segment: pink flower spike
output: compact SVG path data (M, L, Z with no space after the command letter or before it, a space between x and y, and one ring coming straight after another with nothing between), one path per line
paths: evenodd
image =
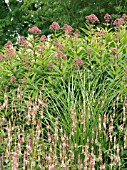
M60 30L60 27L58 23L57 22L53 22L50 26L50 28L48 29L53 30Z
M26 82L26 78L24 76L22 79L22 82Z
M3 55L0 51L0 63L3 59Z
M36 35L37 34L41 33L41 30L36 26L33 27L28 29L28 31Z
M54 64L51 62L49 62L48 65L48 67L52 68Z

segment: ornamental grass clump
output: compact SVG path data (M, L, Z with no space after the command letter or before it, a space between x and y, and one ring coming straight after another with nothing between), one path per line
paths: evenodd
M117 96L116 100L113 99L112 93L116 94L117 90L114 93L112 88L108 90L110 91L103 93L103 86L101 92L95 93L96 88L95 84L92 90L88 92L85 88L87 88L87 84L84 82L85 87L82 92L84 100L81 105L81 99L77 101L77 94L74 99L73 96L64 97L65 91L61 97L57 97L57 93L51 98L50 92L47 92L48 98L42 98L42 90L34 101L30 96L26 101L24 95L19 87L17 90L17 96L12 94L13 101L9 105L8 96L5 92L4 102L1 106L1 112L7 112L11 109L11 115L7 119L5 114L1 119L2 135L1 142L2 156L1 154L2 168L8 168L17 169L21 168L26 169L33 169L37 168L42 169L59 169L63 168L70 169L97 169L98 167L101 169L117 169L123 166L122 161L124 164L124 152L127 146L126 108L127 104L126 98L124 98L120 101L121 96ZM80 83L74 81L74 82L68 86L68 92L74 95L73 87L75 88ZM120 114L121 122L116 122L117 118L118 118L117 113L121 104L118 102L122 102L122 105ZM63 99L60 110L58 110L59 104L57 107L56 103ZM81 80L79 88L82 88L83 83ZM66 87L61 87L64 92ZM77 74L77 78L81 76ZM98 93L102 94L100 97ZM107 95L109 98L107 101Z
M57 23L53 23L50 28L55 33L48 39L41 30L37 27L30 28L28 37L20 36L19 43L16 48L10 41L4 46L0 54L0 132L1 136L0 141L0 168L16 170L21 169L30 169L55 170L59 169L76 170L117 169L126 169L127 149L127 55L126 45L127 39L126 21L120 29L96 27L94 26L98 21L96 17L92 15L93 17L86 26L80 30L75 30L70 26L65 23L63 31ZM111 17L107 14L104 22L108 22ZM124 21L126 17L124 14Z

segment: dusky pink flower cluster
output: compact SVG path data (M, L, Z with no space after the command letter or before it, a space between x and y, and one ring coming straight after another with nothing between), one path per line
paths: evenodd
M5 47L6 57L10 59L11 57L15 55L15 48L17 47L13 47L13 45L11 41L7 41L7 43L3 46Z
M40 41L46 41L47 37L44 35L42 35L40 39Z
M43 44L40 44L38 48L37 49L42 53L43 52L45 48Z
M57 51L57 55L55 56L55 60L56 59L60 60L61 58L62 57L65 61L67 58L66 54L62 53L64 52L58 51Z
M118 18L114 20L113 25L117 26L124 25L125 24L125 20L122 18Z
M91 14L91 15L85 17L86 21L91 23L94 24L99 23L100 22L96 15L95 14Z
M19 44L27 48L29 45L28 41L26 40L24 36L21 36L19 39Z
M63 51L65 48L64 44L62 44L57 40L56 39L55 46L58 50L59 50Z
M124 25L127 19L127 15L124 13L121 18L118 18L114 20L113 25L117 26L121 26Z
M4 45L5 47L5 48L9 49L13 48L13 45L11 41L9 41Z
M66 24L64 24L63 29L65 33L71 33L73 29L70 25Z
M127 14L124 13L122 16L122 17L126 22L127 18Z
M77 41L77 40L79 36L80 32L77 28L73 34L74 35L73 40Z
M113 25L115 26L119 26L124 25L127 19L127 15L124 13L121 18L118 18L114 20ZM95 24L100 22L96 15L95 14L91 14L91 15L85 17L86 21L92 24ZM108 13L107 12L104 16L104 19L106 23L110 22L112 20L112 16Z
M64 32L68 34L72 32L73 28L69 25L68 24L64 24L63 28L61 28L65 31ZM57 22L53 22L50 26L49 29L52 30L60 30L61 29L58 23Z
M37 34L41 33L41 30L36 26L33 27L28 29L28 31L36 35Z
M50 26L49 29L52 30L60 30L60 27L58 23L57 22L53 22Z
M112 17L110 14L106 13L104 17L104 19L106 23L111 22L109 21L113 18Z

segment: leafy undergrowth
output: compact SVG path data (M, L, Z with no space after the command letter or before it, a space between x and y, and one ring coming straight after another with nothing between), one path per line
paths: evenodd
M35 170L44 169L70 169L75 170L88 169L92 170L97 169L126 169L127 151L127 88L127 34L126 25L114 31L106 28L95 28L90 25L85 29L81 30L85 33L81 35L78 30L72 32L72 28L66 24L64 27L64 33L58 31L59 25L55 24L55 29L54 34L48 39L45 35L39 36L41 32L37 27L30 28L29 32L34 33L26 39L23 37L20 38L18 48L14 47L9 40L0 54L0 66L1 70L0 75L0 124L1 134L0 143L1 165L1 169L37 169ZM53 28L53 24L50 28Z

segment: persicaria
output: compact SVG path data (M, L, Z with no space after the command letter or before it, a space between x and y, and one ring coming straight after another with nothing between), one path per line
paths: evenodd
M16 80L16 78L15 77L11 77L10 79L10 83L13 84Z
M26 82L26 78L24 76L22 79L22 83Z
M3 55L4 54L0 53L0 63L3 59Z
M48 67L52 68L54 64L51 62L49 62L48 65Z

